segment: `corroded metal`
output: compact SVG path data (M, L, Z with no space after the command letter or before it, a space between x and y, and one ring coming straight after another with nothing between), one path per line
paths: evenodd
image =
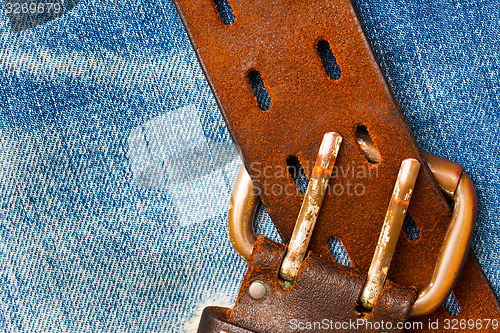
M366 282L361 295L360 300L361 305L367 309L371 310L379 296L385 284L389 268L394 254L401 230L415 185L421 164L416 159L405 159L402 163L396 182L382 228L374 255L367 276Z
M290 241L287 252L281 266L280 273L281 278L287 281L293 281L306 254L316 221L319 214L329 181L340 147L343 138L335 132L325 133L323 138L305 196Z
M423 316L431 313L441 305L453 288L462 267L465 261L475 223L477 211L477 198L472 182L467 174L463 171L457 181L457 175L459 168L456 163L434 155L426 153L426 160L444 194L454 200L454 209L448 231L432 274L432 278L426 286L422 289L412 309L412 316ZM253 198L247 202L254 203L254 207L242 210L240 214L230 214L229 219L230 234L244 233L232 238L237 242L247 242L243 244L238 244L235 248L243 258L250 258L255 238L252 229L239 227L247 221L251 221L258 201L258 196L254 194L252 180L248 177L238 177L233 192L233 203L245 202L241 196L252 196ZM246 173L245 167L241 166L240 173ZM236 189L247 189L240 192ZM245 233L253 233L250 236Z

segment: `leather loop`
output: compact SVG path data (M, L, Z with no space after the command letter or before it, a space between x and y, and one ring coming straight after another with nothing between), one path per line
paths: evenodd
M410 313L411 307L416 297L415 288L401 287L388 280L371 313L359 314L356 309L366 276L352 268L340 265L310 253L301 266L293 285L289 286L278 278L280 264L286 251L286 247L260 236L256 242L249 267L241 286L240 292L234 308L230 313L229 321L262 333L295 332L307 331L316 332L400 332ZM254 300L249 294L249 287L252 282L258 280L267 284L267 296L262 300Z

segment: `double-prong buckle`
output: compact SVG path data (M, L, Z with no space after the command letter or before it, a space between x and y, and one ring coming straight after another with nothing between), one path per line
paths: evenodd
M451 292L457 280L468 253L477 215L477 201L475 189L471 179L459 164L428 153L423 153L424 158L444 195L453 201L453 211L450 223L437 259L431 279L425 288L420 291L411 311L412 317L428 315L438 309ZM384 285L417 177L421 163L414 159L406 159L402 163L379 239L363 290L360 296L360 304L368 310L372 308ZM304 260L331 173L342 139L338 133L330 132L324 136L303 203L285 257L281 266L280 275L283 279L292 282ZM260 199L254 192L253 183L244 166L242 166L235 182L231 198L231 205L229 211L229 233L231 242L234 248L245 260L249 261L256 238L253 229L253 219ZM365 149L370 150L369 144Z

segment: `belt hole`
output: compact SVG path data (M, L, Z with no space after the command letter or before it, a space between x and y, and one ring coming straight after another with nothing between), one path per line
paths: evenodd
M322 62L324 68L329 78L335 81L340 79L342 74L340 66L339 66L335 57L328 42L324 40L320 40L317 44L317 52Z
M227 26L233 24L235 19L235 15L234 15L232 7L228 0L214 0L215 5L223 23L223 24Z
M453 316L455 316L459 314L461 310L461 307L458 301L453 292L448 296L448 297L443 304L445 311L449 314Z
M402 228L407 238L412 241L417 240L420 236L420 231L418 227L413 219L409 213L407 213L403 224Z
M381 154L371 137L366 126L364 125L359 125L356 127L355 134L356 138L366 158L369 163L376 164L380 163L381 159Z
M338 264L340 264L346 266L352 267L352 263L341 241L338 237L333 237L328 240L328 247L332 256Z
M309 181L301 164L299 160L296 156L291 156L287 158L286 164L287 162L288 171L291 177L295 184L296 189L300 194L305 195L308 185Z
M263 111L267 111L271 108L272 102L270 96L266 88L263 80L259 71L253 70L247 74L247 78L250 85L253 91L258 107Z

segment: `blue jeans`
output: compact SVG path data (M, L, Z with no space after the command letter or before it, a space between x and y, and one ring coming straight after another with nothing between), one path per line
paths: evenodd
M1 34L0 49L0 331L10 332L181 332L195 325L195 312L209 304L232 305L247 265L230 246L225 219L232 185L241 162L171 1L78 1L59 2L64 11L14 31L15 20L7 14L7 5L0 9ZM499 102L500 98L500 3L471 1L359 0L355 3L379 61L422 149L461 163L477 185L480 213L472 247L496 292L500 296L500 170ZM263 209L257 220L257 231L275 240L280 239ZM335 256L342 257L342 247L331 245Z

